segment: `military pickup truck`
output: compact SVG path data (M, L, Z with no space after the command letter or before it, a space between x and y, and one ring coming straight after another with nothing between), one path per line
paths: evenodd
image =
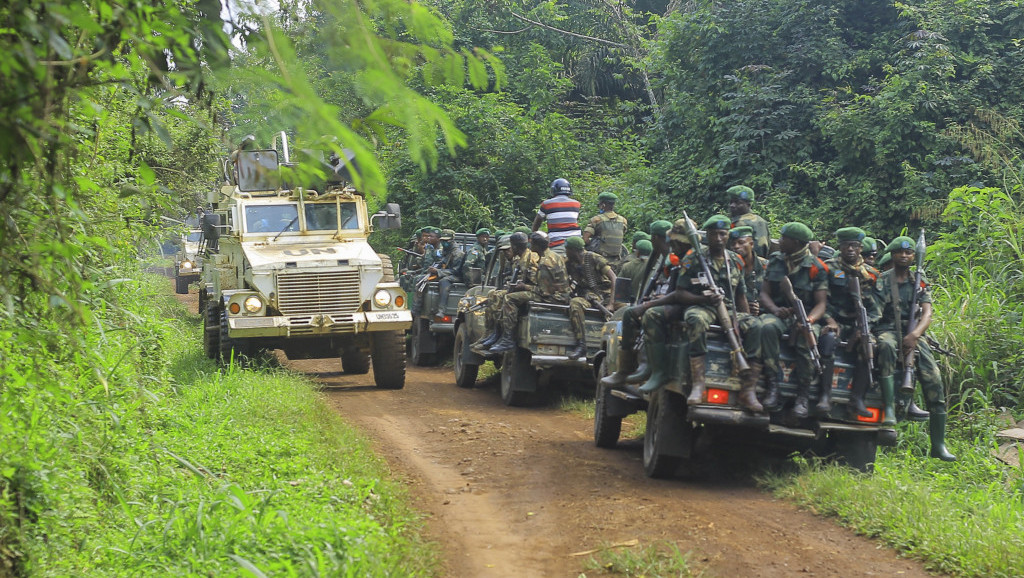
M434 365L449 356L452 348L459 303L469 287L470 283L454 283L451 288L441 316L435 315L440 297L439 281L428 281L423 297L423 304L418 309L420 314L414 318L409 337L410 341L410 348L409 358L414 365L421 366ZM477 241L474 233L456 233L454 240L461 250L466 254Z
M321 162L328 178L297 184L287 182L301 178L294 170L284 179L280 168L291 167L286 136L280 133L282 150L238 148L223 164L225 184L209 196L214 211L202 217L207 253L202 272L200 307L204 317L204 344L207 356L225 361L263 349L281 349L291 360L340 356L345 373L366 374L372 365L376 386L389 389L403 388L405 380L404 332L412 324L406 294L395 281L390 256L377 254L366 240L375 227L383 229L400 227L400 207L389 203L383 211L370 216L363 194L351 186L345 163L335 157Z
M677 377L664 388L642 398L598 384L596 398L594 438L597 447L612 448L618 443L623 418L638 411L646 411L646 429L643 447L643 467L649 477L669 477L688 464L697 438L701 436L724 436L795 450L810 450L819 455L830 455L847 464L863 471L871 470L878 445L895 445L896 433L893 428L882 426L883 404L878 389L869 391L865 402L872 416L849 419L846 403L849 399L854 356L842 345L837 348L832 387L832 412L824 418L793 419L785 409L769 414L755 415L742 411L737 400L740 385L739 378L731 374L731 362L728 342L719 327L713 325L708 337L708 351L706 363L706 402L688 407L686 401L690 386L690 371L686 340L682 323L676 322L669 340L670 375ZM616 371L618 358L621 325L615 321L604 325L602 362L598 374L603 377ZM782 360L784 379L780 380L780 392L785 403L796 396L796 385L790 382L794 356L787 338L782 345Z
M595 377L594 368L602 354L602 329L606 320L602 312L596 309L586 309L586 333L587 357L570 361L566 353L576 345L568 317L569 306L544 303L530 303L521 315L517 337L518 346L512 351L496 358L486 357L472 350L469 345L483 336L485 312L481 306L492 291L507 286L511 272L502 266L498 253L494 251L482 276L482 284L469 289L460 302L456 316L453 361L456 385L466 388L474 386L480 365L488 360L493 361L501 369L500 384L501 398L507 406L522 406L539 403L556 384L581 383L589 388L593 387Z
M201 229L195 228L182 235L181 244L175 256L175 286L177 294L187 294L191 284L199 280L202 267L203 238Z

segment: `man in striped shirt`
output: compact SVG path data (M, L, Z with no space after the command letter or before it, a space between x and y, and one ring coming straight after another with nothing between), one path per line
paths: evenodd
M582 235L581 229L578 223L578 218L581 206L579 202L571 197L570 183L565 178L558 178L553 181L551 186L550 197L542 202L533 223L533 231L538 231L542 223L546 220L550 249L564 256L565 250L564 243L570 237Z

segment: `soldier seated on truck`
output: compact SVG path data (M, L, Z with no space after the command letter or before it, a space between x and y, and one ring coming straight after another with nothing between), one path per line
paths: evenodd
M589 307L603 308L607 311L614 307L612 289L617 278L605 258L598 254L584 249L585 243L581 237L570 237L566 242L567 267L573 295L570 301L570 321L577 345L566 355L573 360L586 355L585 326L585 310Z
M641 277L653 250L652 242L648 239L640 239L635 243L633 254L635 258L626 262L622 267L618 276L629 281L629 285L625 294L633 297L637 292L641 283Z
M419 316L427 283L431 280L429 270L438 260L437 248L440 244L439 238L441 230L435 227L424 227L422 237L424 245L422 255L413 262L413 267L409 272L413 277L413 290L411 294L415 296L411 309L414 316Z
M490 231L486 228L482 228L476 231L476 242L466 254L462 267L462 278L468 285L473 282L471 274L471 269L477 269L481 271L485 268L490 237Z
M499 240L497 247L501 261L494 266L500 267L499 283L507 282L509 288L524 281L529 285L536 284L537 255L528 249L528 236L520 232L502 236ZM503 333L500 317L504 296L508 291L507 287L494 290L487 294L487 303L484 320L484 337L471 345L471 348L486 350L492 346L502 337Z
M464 281L462 276L463 262L465 258L465 254L454 241L454 229L444 229L439 237L441 244L441 248L439 260L433 266L429 267L427 273L439 279L439 296L437 310L433 313L438 317L443 317L449 294L453 283L460 283Z
M515 336L518 325L520 308L531 301L567 305L569 301L569 283L564 258L548 248L548 234L539 231L530 234L531 251L538 255L536 281L532 286L525 283L518 283L503 297L502 318L503 336L488 352L493 355L502 354L513 350L516 346Z

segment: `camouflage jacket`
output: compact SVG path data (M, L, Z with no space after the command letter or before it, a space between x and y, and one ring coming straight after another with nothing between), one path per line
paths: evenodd
M726 249L724 259L713 259L707 253L707 249L702 247L701 250L707 260L715 284L724 291L724 298L727 305L731 310L734 306L734 296L741 293L746 294L746 286L742 270L744 263L741 257L733 251ZM690 251L680 260L680 273L677 283L678 287L697 295L702 294L709 286L704 277L704 272L697 255L694 251Z
M743 273L748 303L754 303L758 301L760 292L766 276L768 260L755 254L753 265L750 270L744 268Z
M512 268L512 272L509 278L509 283L514 278L517 283L521 282L531 287L537 285L539 255L527 248L523 255L518 258Z
M893 269L881 273L875 286L874 296L881 314L881 318L875 327L876 331L894 331L896 327L896 312L898 307L901 319L901 333L906 334L910 311L910 305L913 298L915 275L911 272L906 281L898 284L897 288L898 302L894 302L892 286L895 282ZM921 294L917 303L932 303L929 284L923 275L920 288Z
M456 280L460 280L465 257L465 253L458 247L453 244L449 250L441 254L439 261L435 263L435 267L438 271L438 277L443 278L452 277Z
M754 213L747 213L732 220L732 228L749 226L753 229L754 249L756 254L761 257L769 257L770 235L767 221Z
M470 250L465 256L463 263L463 278L469 279L469 269L474 268L484 269L486 265L487 249L479 243L475 243Z
M578 296L584 296L588 293L593 293L600 297L603 301L609 299L612 288L610 281L605 275L605 269L609 267L608 261L599 254L589 251L584 251L582 262L578 264L572 263L567 258L566 263L568 274L574 289L573 293Z
M648 257L635 257L621 267L619 276L630 280L630 287L627 294L635 296L642 281L639 277L642 276L647 264Z
M621 259L623 241L628 224L627 220L613 211L609 211L595 216L588 223L583 232L592 235L587 248L609 260L617 262Z
M537 266L536 283L530 288L539 300L552 303L569 303L569 281L564 258L548 248L538 257Z
M780 288L780 282L782 278L788 276L793 286L795 295L803 302L805 308L809 314L815 303L814 292L828 289L828 269L824 262L809 253L805 256L799 267L792 274L788 274L787 257L783 252L776 252L771 255L768 263L765 281L767 285L769 294L778 306L786 307L791 305Z
M827 314L834 319L841 325L853 325L857 323L858 311L855 296L850 292L849 279L851 274L843 265L841 257L835 257L825 262L829 270L828 283L828 295ZM862 301L866 310L869 324L875 324L882 317L874 294L878 276L878 271L869 265L863 263L860 278Z

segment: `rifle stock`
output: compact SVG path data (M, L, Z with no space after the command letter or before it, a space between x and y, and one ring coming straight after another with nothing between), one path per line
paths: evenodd
M870 327L866 308L863 303L862 291L859 277L852 275L849 279L850 289L851 293L855 296L856 300L858 315L857 320L857 327L860 334L859 343L860 350L868 369L867 376L868 382L868 386L872 387L874 383L874 345L871 339Z
M818 375L822 373L822 367L820 354L818 350L817 341L807 315L805 307L803 303L795 294L792 283L788 277L783 277L780 283L781 289L796 311L801 334L803 334L809 350L812 362Z
M922 290L924 267L924 259L926 248L925 232L922 227L916 245L916 270L914 280L913 291L908 320L907 333L914 332L920 320L919 309ZM914 382L915 360L917 351L915 350L907 353L904 359L904 370L902 383L899 391L904 394L912 394L914 389Z

